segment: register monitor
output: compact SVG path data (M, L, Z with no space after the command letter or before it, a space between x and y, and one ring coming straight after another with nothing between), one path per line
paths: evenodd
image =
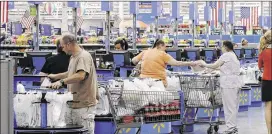
M166 54L167 53L172 56L172 57L178 61L181 61L181 50L179 49L172 49L170 48L166 50Z
M217 53L216 49L212 48L204 48L201 53L201 56L205 57L205 61L207 62L214 61L217 59Z
M36 74L40 73L41 70L46 61L47 58L51 56L52 56L52 52L27 52L27 57L31 57L32 59L34 69L36 69L35 75Z
M187 60L192 61L200 60L200 50L197 48L188 48L184 50L186 54Z
M110 55L111 54L113 55L113 59L115 64L115 66L120 67L128 65L129 66L131 65L130 58L130 53L127 51L110 51Z
M244 53L243 50L240 48L235 48L234 50L235 54L240 58L238 59L242 59L244 56L243 57Z
M244 54L246 59L252 59L254 57L255 53L254 50L255 52L254 48L243 48L244 50Z

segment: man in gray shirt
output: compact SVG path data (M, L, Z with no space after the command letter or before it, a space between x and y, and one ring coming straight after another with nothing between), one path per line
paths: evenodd
M95 68L91 54L80 47L77 43L75 36L71 35L64 35L60 42L64 52L67 54L71 55L68 71L64 73L56 74L50 74L48 77L55 80L59 80L51 85L51 87L57 89L67 83L68 91L74 93L73 98L74 103L72 105L72 110L71 110L73 117L69 117L75 122L68 122L70 123L84 126L84 128L88 129L90 134L94 134L94 124L95 113L97 101L97 94L98 90L97 77Z

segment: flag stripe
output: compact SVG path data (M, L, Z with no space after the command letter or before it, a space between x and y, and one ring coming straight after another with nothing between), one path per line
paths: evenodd
M77 21L77 31L80 29L84 21L82 17L80 16L76 17L78 18Z
M35 19L35 16L29 16L29 14L27 10L21 19L21 21L20 21L23 26L28 29L30 29L30 28L33 23Z
M8 21L8 2L7 1L5 2L0 2L1 12L1 21L0 19L1 23L7 23Z

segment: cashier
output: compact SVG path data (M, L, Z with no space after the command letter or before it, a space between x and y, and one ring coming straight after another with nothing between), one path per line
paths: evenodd
M114 44L115 50L120 51L127 51L129 47L127 42L124 38L122 39L118 39L117 42L116 40ZM115 77L120 77L120 68L117 67L114 74ZM134 56L134 54L130 52L129 51L130 57L131 60ZM131 61L131 65L135 65L132 63Z
M242 39L241 43L242 45L242 47L248 47L248 41L246 39Z
M61 45L60 47L60 42L58 39L57 44L57 50L58 54L50 57L48 58L47 59L40 73L40 75L56 74L60 73L67 72L69 64L70 58L70 56L68 55L63 51Z

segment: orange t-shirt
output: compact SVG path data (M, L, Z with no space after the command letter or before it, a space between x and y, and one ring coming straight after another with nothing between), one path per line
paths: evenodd
M141 60L142 61L141 68L141 72L140 77L143 78L151 78L158 79L163 81L164 85L167 85L166 78L166 67L167 63L173 58L170 55L163 51L155 49L150 49L142 52L138 55L136 56L137 60Z
M272 49L270 48L268 48L266 49L259 54L258 65L260 69L262 68L264 69L263 76L263 80L272 80Z

